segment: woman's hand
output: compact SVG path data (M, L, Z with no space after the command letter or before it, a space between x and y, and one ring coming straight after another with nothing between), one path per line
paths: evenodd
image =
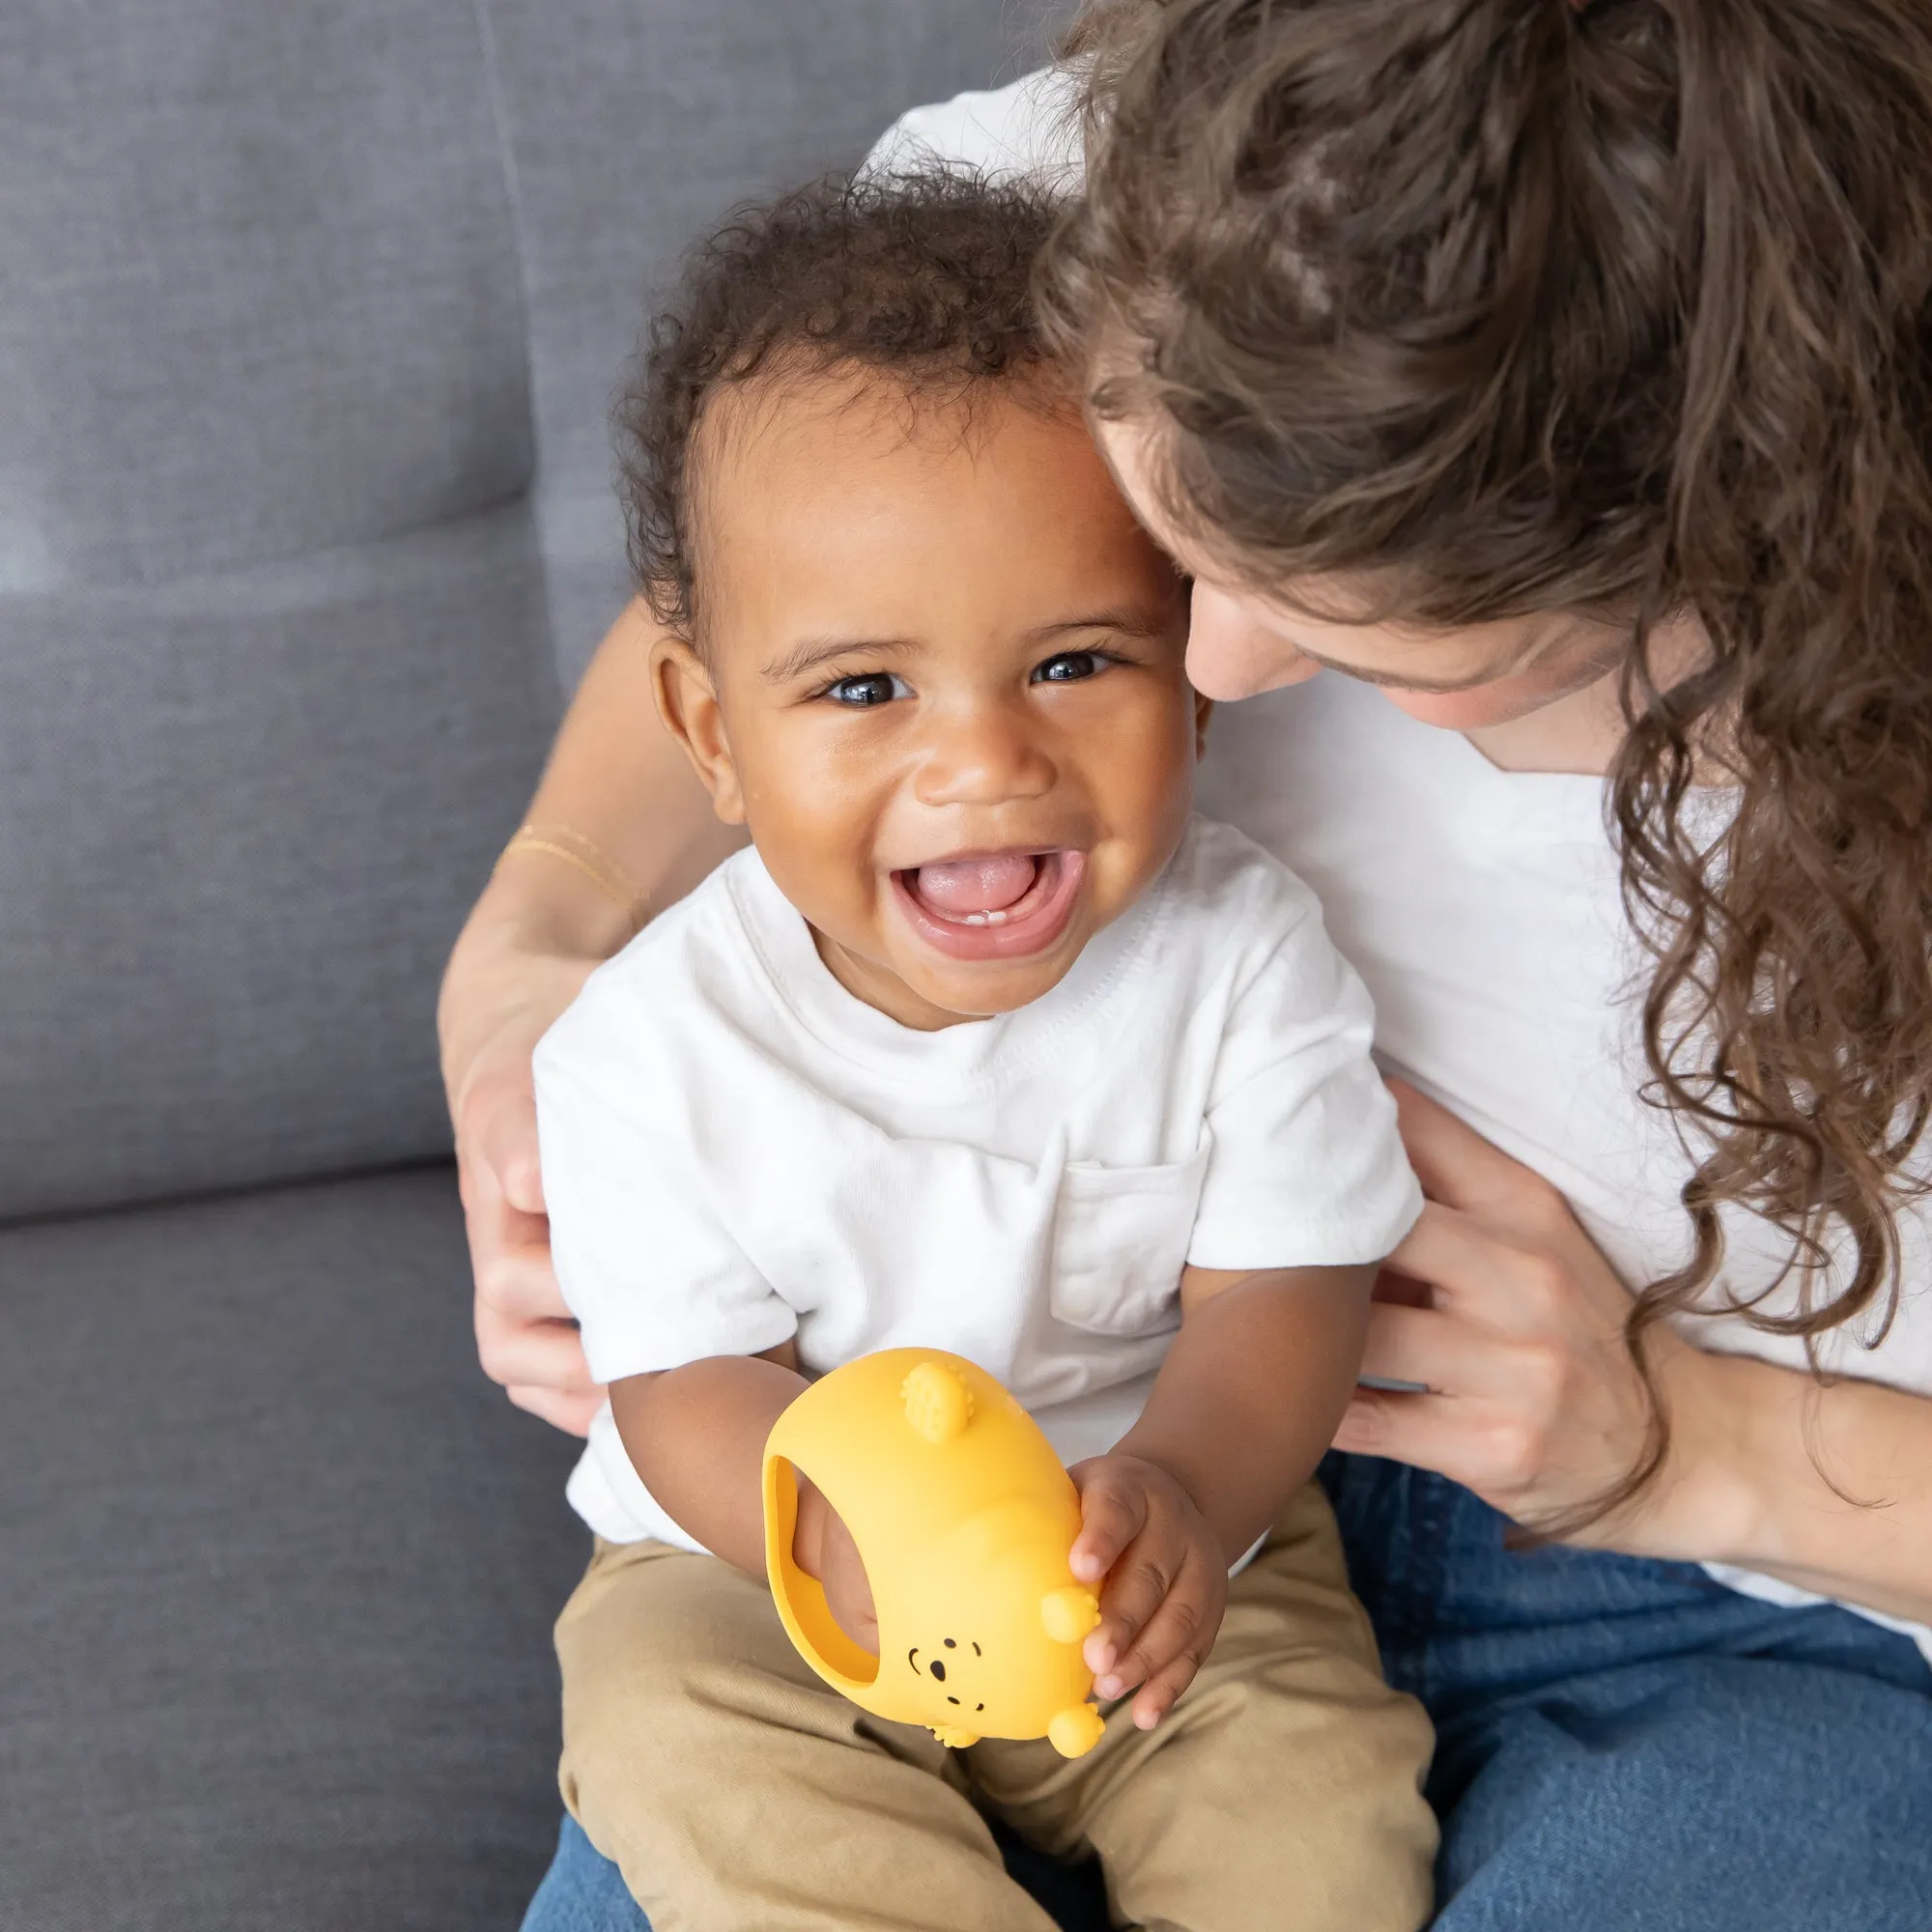
M1225 1612L1228 1587L1227 1557L1200 1510L1179 1481L1167 1470L1140 1457L1117 1452L1076 1463L1069 1472L1081 1496L1083 1526L1069 1556L1074 1577L1100 1589L1101 1622L1085 1640L1084 1659L1095 1675L1095 1694L1113 1700L1140 1688L1131 1709L1134 1723L1151 1730L1188 1687L1211 1648Z
M491 884L451 957L439 1004L439 1027L474 1285L474 1331L481 1366L518 1406L581 1436L601 1406L604 1391L591 1380L580 1337L554 1274L540 1172L531 1062L536 1044L598 963L598 952L531 943L512 923L493 915L503 887L500 879Z
M1417 1226L1393 1255L1372 1316L1362 1373L1380 1378L1425 1384L1427 1394L1358 1389L1334 1440L1337 1447L1404 1461L1451 1477L1527 1527L1558 1520L1608 1491L1633 1467L1644 1450L1648 1416L1644 1393L1621 1338L1630 1293L1552 1185L1487 1142L1450 1112L1404 1085L1393 1083L1406 1146L1429 1200ZM1672 1427L1672 1449L1660 1478L1634 1500L1568 1539L1641 1554L1694 1559L1724 1548L1731 1527L1718 1473L1725 1459L1708 1454L1698 1432L1723 1413L1723 1403L1699 1400L1699 1379L1722 1366L1661 1328L1650 1339Z
M474 1330L479 1358L486 1375L503 1386L513 1404L574 1435L584 1435L604 1397L588 1370L578 1330L561 1294L553 1269L539 1164L531 1057L538 1040L588 974L587 962L578 971L552 972L528 1004L512 1009L475 1051L452 1101L459 1180L474 1281Z
M684 895L743 840L742 832L718 823L677 743L657 728L651 651L660 630L642 598L618 616L594 655L569 707L527 820L553 842L507 852L458 938L443 982L437 1018L476 1286L474 1329L484 1370L524 1408L581 1435L602 1403L552 1269L538 1157L529 1056L592 970L631 939L645 907L663 908Z

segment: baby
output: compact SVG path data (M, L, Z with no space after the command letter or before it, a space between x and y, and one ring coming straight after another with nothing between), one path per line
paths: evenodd
M1058 1857L1098 1852L1120 1921L1180 1928L1409 1932L1427 1918L1435 1826L1418 1791L1432 1741L1419 1708L1385 1688L1313 1472L1354 1382L1373 1275L1420 1205L1370 1052L1370 1006L1302 885L1246 839L1189 810L1206 708L1183 677L1187 589L1121 500L1037 328L1027 284L1053 211L1029 190L950 178L816 186L735 222L696 255L626 412L634 562L668 635L655 649L658 707L724 817L753 841L596 974L536 1056L542 1154L556 1270L609 1400L569 1490L598 1542L560 1625L566 1804L662 1932L693 1928L1031 1928L1052 1921L1004 1871L986 1812ZM845 1703L792 1652L764 1583L759 1454L774 1421L812 1377L871 1350L919 1344L966 1354L1013 1389L1070 1466L1084 1516L1071 1565L1103 1604L1086 1653L1108 1721L1092 1753L1066 1762L1045 1742L984 1741L960 1753ZM875 1651L867 1578L843 1525L805 1484L794 1548L850 1634Z

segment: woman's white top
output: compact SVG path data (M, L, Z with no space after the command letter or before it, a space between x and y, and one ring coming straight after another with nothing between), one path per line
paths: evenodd
M1378 1055L1504 1150L1556 1182L1625 1281L1638 1285L1681 1264L1690 1253L1689 1224L1679 1197L1692 1164L1668 1117L1638 1097L1646 1076L1634 998L1647 971L1623 912L1602 779L1499 771L1462 735L1414 722L1364 684L1325 671L1311 682L1215 710L1200 800L1202 810L1238 826L1277 855L1321 895L1331 935L1369 985L1378 1014ZM914 111L882 139L874 158L892 165L926 155L997 171L1028 166L1063 184L1078 169L1065 83L1037 73L1003 90ZM1873 1348L1859 1323L1825 1338L1819 1353L1828 1370L1932 1396L1932 1216L1921 1208L1902 1221L1904 1298L1890 1331ZM1784 1238L1748 1215L1726 1216L1726 1260L1717 1289L1747 1296L1776 1278L1788 1250ZM1804 1368L1804 1347L1731 1315L1690 1319L1682 1327L1703 1346ZM1778 1580L1708 1565L1725 1582L1779 1603L1819 1601ZM1932 1630L1876 1617L1910 1632L1932 1658ZM1793 1305L1793 1289L1775 1295L1764 1312Z
M1423 1206L1372 1050L1369 997L1326 936L1316 896L1256 844L1229 828L1196 819L1154 885L1088 944L1059 985L1014 1011L928 1033L902 1027L840 986L754 851L739 853L598 971L536 1049L534 1075L543 1172L557 1277L600 1382L795 1342L801 1367L818 1374L875 1350L918 1345L964 1353L1013 1391L1068 1464L1111 1448L1135 1421L1179 1323L1182 1264L1239 1271L1378 1262L1406 1236ZM696 1545L639 1481L605 1410L569 1486L573 1506L606 1539Z

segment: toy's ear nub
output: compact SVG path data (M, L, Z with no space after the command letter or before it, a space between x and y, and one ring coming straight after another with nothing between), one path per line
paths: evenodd
M937 1445L952 1440L963 1432L972 1418L974 1406L973 1393L957 1372L942 1363L929 1360L915 1365L900 1385L907 1422L914 1432L928 1442Z
M1041 1620L1047 1634L1054 1641L1068 1645L1078 1643L1100 1623L1099 1605L1092 1592L1076 1584L1062 1586L1048 1593L1041 1602Z
M1099 1742L1105 1728L1104 1719L1093 1703L1083 1703L1058 1712L1050 1720L1047 1736L1054 1748L1064 1757L1074 1758L1084 1755Z

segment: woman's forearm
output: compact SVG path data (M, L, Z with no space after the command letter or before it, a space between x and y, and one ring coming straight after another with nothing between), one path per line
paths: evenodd
M526 816L536 826L562 825L593 842L654 909L680 896L743 841L743 831L722 825L679 747L660 724L653 696L649 652L660 628L640 599L622 612L595 652L562 723L552 754ZM529 891L548 896L561 867L543 864L544 854L536 851L511 861L533 882Z
M1795 1585L1913 1621L1932 1624L1932 1400L1868 1381L1845 1379L1821 1387L1807 1374L1746 1358L1706 1354L1687 1362L1672 1402L1673 1425L1689 1438L1688 1476L1662 1506L1678 1523L1686 1552L1776 1577ZM1722 1542L1713 1548L1712 1525L1723 1525Z
M719 823L681 753L657 721L648 656L656 629L646 607L638 602L627 608L600 644L570 705L526 818L538 831L563 834L554 842L588 849L602 860L589 870L534 842L509 851L471 912L446 972L439 1017L445 1081L454 1101L479 1048L532 1004L560 1011L590 966L612 954L635 932L641 912L675 901L742 841L742 835ZM593 870L614 875L618 889L592 876Z

